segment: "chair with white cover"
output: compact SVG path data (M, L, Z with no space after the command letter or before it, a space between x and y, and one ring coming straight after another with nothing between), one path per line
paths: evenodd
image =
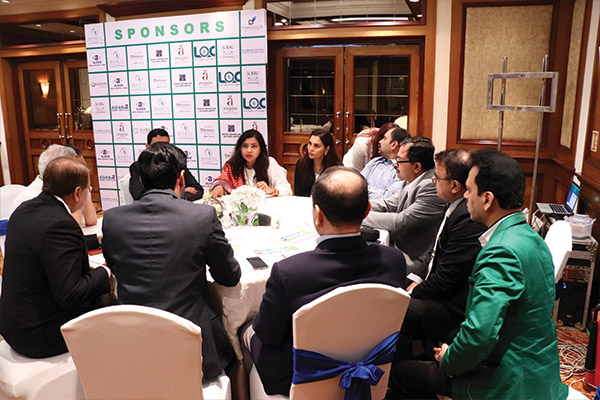
M551 253L554 266L555 276L555 283L557 283L562 277L565 266L572 250L572 230L570 224L566 221L557 221L551 225L544 239Z
M121 203L121 205L133 204L134 200L129 190L129 184L130 176L128 173L127 175L123 177L118 180L118 185Z
M17 196L25 187L25 186L17 184L11 184L0 187L0 220L8 219L9 218L12 205L13 202Z
M293 348L319 353L332 359L353 363L361 361L382 341L399 331L402 325L410 297L403 289L380 284L359 284L338 288L303 306L293 314ZM290 398L294 400L313 399L343 399L346 391L340 387L340 376L308 383L292 384ZM385 372L377 384L371 387L371 399L381 399L385 397L391 366L391 362L377 366ZM275 397L259 396L262 385L254 367L250 377L251 396L252 400L271 399Z
M68 353L41 359L28 358L17 353L10 347L6 341L0 341L0 399L38 400L55 399L67 400L86 399L73 361Z
M200 327L188 320L166 311L138 305L117 305L89 312L63 325L61 330L78 371L87 399L129 399L227 399L231 399L231 385L228 377L223 374L214 381L202 386L202 339Z

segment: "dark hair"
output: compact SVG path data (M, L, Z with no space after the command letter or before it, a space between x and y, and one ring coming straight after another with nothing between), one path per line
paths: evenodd
M51 161L46 167L43 178L43 184L42 191L46 192L53 195L61 197L68 195L74 192L77 187L88 190L89 184L89 169L86 164L74 158L64 157L60 157Z
M187 158L184 152L171 144L162 142L158 142L151 145L140 154L138 161L140 168L140 174L142 182L146 190L155 189L174 189L176 184L177 179L181 172L186 166Z
M368 187L367 182L363 176L357 171L351 168L340 166L333 166L324 171L319 177L313 186L311 195L312 195L313 206L318 205L332 225L336 226L352 224L360 224L363 220L369 204L368 195ZM358 186L353 179L338 180L333 177L340 172L344 172L352 174L359 179Z
M165 137L169 138L169 135L167 131L161 128L157 128L150 130L147 136L147 144L151 144L153 138L157 136Z
M523 205L523 200L525 188L525 176L521 167L518 162L506 154L498 152L494 149L484 149L472 153L471 157L473 166L479 169L475 182L478 188L478 196L487 191L492 192L497 200L500 207L505 210L509 210L519 208Z
M314 166L314 162L308 155L308 151L305 150L304 154L297 164L295 172L295 186L306 188L311 188L315 181ZM319 138L325 147L329 147L329 151L324 155L323 162L323 171L332 166L341 165L341 162L336 152L334 140L332 134L324 129L319 128L312 131L309 138L315 136Z
M372 144L372 154L371 159L372 159L380 155L379 152L378 144L388 130L399 127L398 125L392 122L387 122L382 124L376 134L373 135Z
M407 130L403 128L399 127L397 128L393 128L390 134L391 135L391 139L392 143L394 141L398 142L398 144L402 143L407 138L411 137Z
M81 150L76 146L72 144L66 144L62 146L64 146L74 150L76 154L76 156L82 156L83 154Z
M423 172L435 167L434 166L434 154L435 150L434 146L430 140L424 137L416 136L405 139L400 145L411 144L407 152L407 156L411 163L420 162Z
M461 184L463 188L466 188L466 182L472 163L470 156L470 150L459 148L457 149L451 149L440 152L435 155L435 162L444 166L447 174L446 178L449 179L456 180Z
M234 153L231 158L227 161L232 167L232 173L235 178L244 177L244 169L246 166L246 161L241 154L242 145L247 138L256 138L260 147L260 152L254 165L255 174L257 182L262 181L269 183L268 175L269 159L265 142L263 136L258 130L251 129L244 132L238 139L236 143Z

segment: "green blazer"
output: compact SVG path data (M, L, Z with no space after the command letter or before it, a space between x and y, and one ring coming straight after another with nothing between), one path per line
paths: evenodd
M499 224L488 242L479 254L470 277L465 319L458 334L447 350L440 364L442 371L454 377L452 392L452 399L518 399L565 400L569 389L560 380L556 328L551 314L555 301L555 288L552 258L548 248L540 236L528 226L523 213L516 213L507 217Z

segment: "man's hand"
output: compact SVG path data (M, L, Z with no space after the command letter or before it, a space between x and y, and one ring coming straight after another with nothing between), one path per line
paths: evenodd
M185 187L185 192L193 194L196 194L197 192L197 190L193 187Z
M444 342L441 346L441 348L433 348L433 349L435 353L435 358L438 363L441 363L441 361L443 357L449 346L445 343Z

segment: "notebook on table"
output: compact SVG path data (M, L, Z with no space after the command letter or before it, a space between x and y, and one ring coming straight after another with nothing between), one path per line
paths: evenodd
M565 204L547 203L537 203L537 207L541 213L554 215L559 216L572 215L575 207L577 203L580 191L580 186L573 182L569 191L566 199Z

